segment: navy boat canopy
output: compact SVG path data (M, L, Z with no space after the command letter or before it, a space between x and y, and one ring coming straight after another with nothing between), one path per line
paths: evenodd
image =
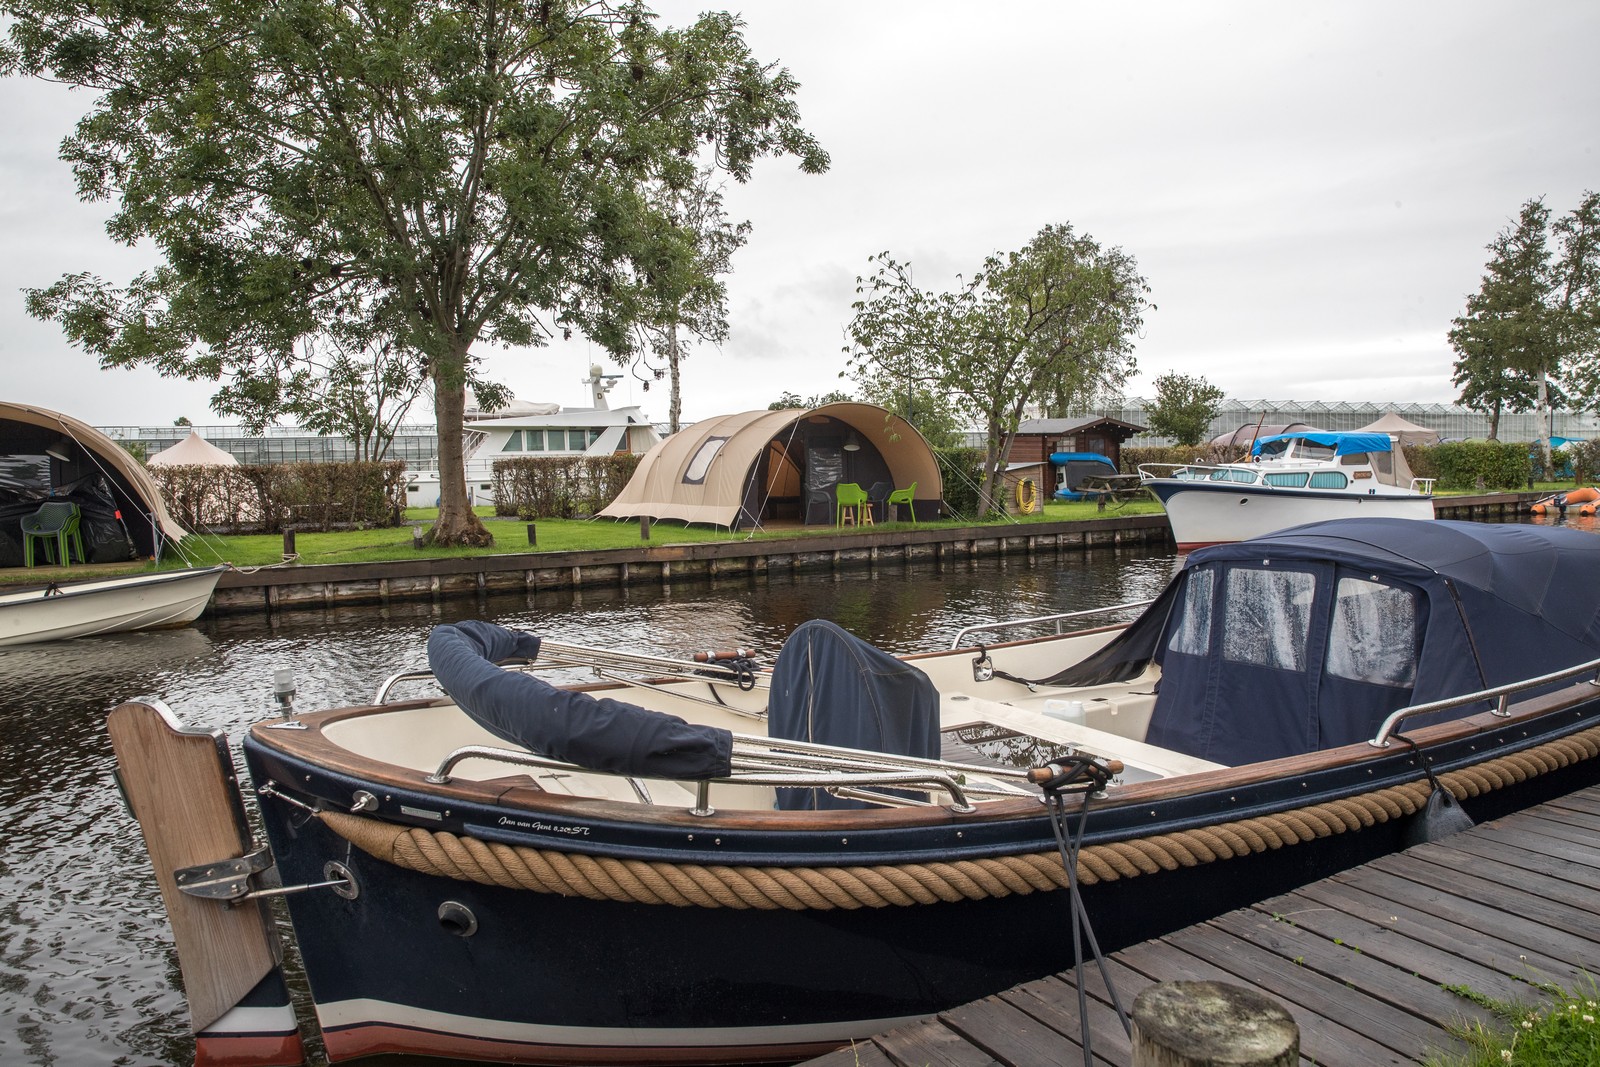
M1161 597L1128 630L1087 660L1045 681L1061 685L1091 685L1136 677L1153 660L1163 668L1147 742L1233 766L1370 739L1388 713L1408 705L1444 699L1562 669L1600 656L1600 536L1536 525L1372 518L1313 523L1246 541L1197 550ZM1427 723L1460 717L1483 709L1470 705L1426 718Z
M466 714L496 736L547 757L601 771L635 776L699 780L726 777L731 773L732 734L727 730L690 724L680 718L621 701L554 687L526 673L504 670L497 664L504 660L537 658L541 638L474 619L435 627L428 638L428 662L439 683Z
M1263 447L1277 441L1304 440L1328 447L1332 447L1336 456L1361 453L1393 451L1393 441L1386 433L1302 431L1298 432L1265 436L1254 440L1251 450L1252 455L1262 455Z
M812 620L799 625L785 641L773 668L769 698L769 737L925 758L940 756L939 695L931 680L917 667L875 647L826 620ZM786 810L857 808L873 806L854 799L839 798L816 788L779 788L777 806Z

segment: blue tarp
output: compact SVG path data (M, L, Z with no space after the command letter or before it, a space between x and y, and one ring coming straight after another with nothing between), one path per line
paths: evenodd
M1134 677L1153 659L1163 670L1147 741L1231 766L1370 739L1388 713L1408 705L1452 697L1554 671L1600 656L1600 536L1571 530L1531 525L1376 518L1313 523L1247 541L1195 551L1167 591L1123 635L1089 659L1047 681L1062 685L1084 685ZM1465 706L1426 721L1463 716L1483 709Z
M1054 494L1056 498L1066 500L1080 500L1086 498L1086 494L1076 491L1086 478L1097 475L1114 475L1118 473L1115 466L1108 457L1098 453L1076 452L1055 452L1049 456L1051 465L1064 468L1058 482L1061 486Z
M1347 432L1298 432L1267 436L1257 439L1252 446L1252 455L1260 455L1264 446L1273 442L1299 439L1334 448L1336 455L1377 452L1390 452L1393 448L1393 441L1387 434Z
M429 664L440 684L464 712L494 735L549 758L615 774L695 780L726 777L731 773L732 734L726 730L689 724L682 719L617 700L554 687L530 675L501 669L499 660L537 658L541 638L476 620L434 627L428 639Z

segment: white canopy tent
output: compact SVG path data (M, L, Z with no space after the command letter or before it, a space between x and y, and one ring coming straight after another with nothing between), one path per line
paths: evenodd
M1371 432L1387 434L1398 439L1402 445L1431 445L1437 443L1440 437L1438 432L1416 424L1392 412L1388 412L1376 421L1360 428L1355 432Z
M239 465L236 457L204 440L197 431L192 430L188 436L170 447L163 450L148 460L149 466L228 466Z

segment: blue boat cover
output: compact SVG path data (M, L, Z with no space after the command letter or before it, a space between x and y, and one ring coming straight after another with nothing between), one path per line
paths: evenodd
M828 620L810 620L797 627L783 645L773 669L769 702L768 732L770 737L926 758L939 758L939 696L932 682L920 669L855 637ZM836 797L816 788L779 788L778 807L788 811L871 807L864 802Z
M731 773L732 734L727 730L689 724L680 718L620 701L555 687L527 674L503 670L497 662L517 658L536 659L541 638L476 620L437 626L428 637L428 662L438 681L466 714L494 735L544 756L600 771L631 776L698 780L725 777Z
M1393 440L1386 434L1379 433L1302 431L1293 433L1264 436L1255 440L1251 450L1252 455L1261 455L1264 445L1274 442L1299 439L1334 448L1336 456L1359 453L1388 452L1393 451Z
M1600 536L1538 525L1370 518L1311 523L1248 541L1196 550L1168 589L1129 629L1093 656L1046 681L1061 685L1092 685L1136 677L1153 660L1163 671L1146 741L1230 766L1330 748L1370 738L1391 711L1526 679L1600 657ZM1470 715L1484 706L1470 705L1408 722L1409 727Z

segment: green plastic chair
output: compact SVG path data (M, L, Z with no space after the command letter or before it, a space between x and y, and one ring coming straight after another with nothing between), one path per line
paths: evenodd
M838 483L835 488L837 505L836 516L836 525L843 525L848 510L852 523L859 525L862 513L861 508L868 503L868 494L857 483ZM870 512L865 520L871 524Z
M62 501L46 501L36 512L21 519L25 567L34 567L34 540L38 538L43 544L46 558L49 563L65 565L71 562L70 548L75 545L79 562L86 562L80 531L81 514L77 505Z
M913 481L908 488L891 492L888 496L886 502L889 507L904 504L910 513L912 523L916 525L917 521L914 506L914 496L918 483ZM899 511L895 511L896 517Z

